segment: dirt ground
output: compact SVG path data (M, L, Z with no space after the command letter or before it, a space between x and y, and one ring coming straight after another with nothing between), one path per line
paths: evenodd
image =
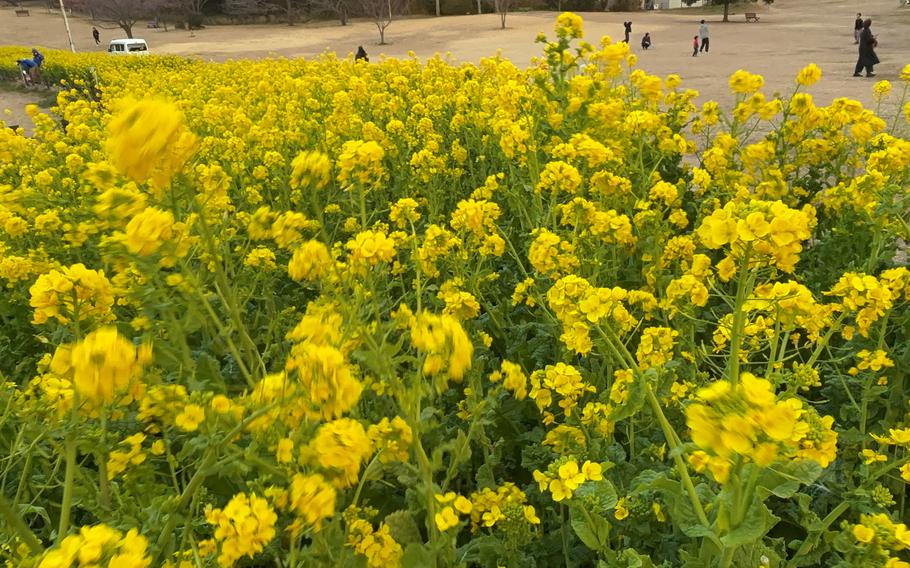
M35 101L34 95L28 92L24 93L0 90L0 120L6 124L12 126L19 126L28 127L31 122L25 112L25 106Z
M685 85L702 92L701 100L715 99L728 104L731 99L726 85L728 76L741 67L766 77L766 93L789 93L797 70L813 61L824 69L824 78L810 89L819 104L826 104L836 97L847 96L874 107L871 91L874 80L851 77L857 54L851 30L856 11L873 18L873 30L879 40L878 54L882 62L875 70L879 78L897 82L900 69L910 61L910 8L899 8L899 0L776 0L770 8L760 2L747 8L760 14L760 23L745 23L744 5L736 5L730 23L722 23L720 15L684 10L625 13L584 13L586 38L594 42L602 36L621 37L623 20L633 20L632 44L643 70L658 74L679 73ZM278 25L212 26L196 32L147 30L140 22L134 35L145 38L154 53L180 54L218 61L271 56L312 57L329 50L345 56L362 44L374 62L384 56L401 57L412 51L421 59L440 53L454 62L475 62L498 51L520 66L541 52L533 37L541 30L551 34L556 12L533 12L508 15L506 30L500 30L497 14L443 17L409 18L393 22L386 31L387 45L379 46L376 27L371 21L355 21L344 27L331 22L293 26ZM32 9L30 17L16 17L11 7L0 9L0 44L68 48L63 22L59 13L49 14L44 8ZM102 28L102 45L96 47L91 37L91 22L81 18L69 19L77 50L104 50L107 41L123 35L119 29ZM702 17L708 20L711 42L710 53L691 57L691 43ZM653 47L645 52L638 46L644 31L652 35ZM0 107L19 104L0 91Z

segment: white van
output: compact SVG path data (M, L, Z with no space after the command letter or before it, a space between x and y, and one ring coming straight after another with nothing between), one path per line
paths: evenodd
M115 39L110 41L108 52L114 55L149 55L149 50L147 42L144 39L134 38L132 39Z

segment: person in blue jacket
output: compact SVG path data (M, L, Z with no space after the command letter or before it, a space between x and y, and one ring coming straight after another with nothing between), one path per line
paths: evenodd
M27 74L27 77L30 82L35 82L38 77L38 72L45 58L37 49L32 50L33 59L21 59L17 60L17 63L22 70Z

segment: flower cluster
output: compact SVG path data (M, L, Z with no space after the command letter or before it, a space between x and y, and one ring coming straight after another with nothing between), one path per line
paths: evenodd
M698 391L696 397L698 401L686 407L686 419L694 442L700 449L690 456L689 461L697 471L708 468L719 483L725 483L728 479L731 467L736 459L748 460L762 467L766 467L781 459L806 459L815 461L826 468L836 455L837 434L831 429L833 417L819 417L797 398L780 398L776 396L769 381L744 372L735 388L727 381L718 381Z
M234 566L237 560L243 557L252 558L266 546L275 536L275 523L278 517L267 500L254 494L247 495L241 493L233 497L223 509L208 509L205 514L207 522L215 527L214 536L218 551L218 564L223 567Z
M78 533L64 538L60 545L43 556L37 567L42 568L66 568L89 567L118 568L126 566L145 568L152 565L148 553L148 543L146 538L140 535L136 529L131 529L125 534L103 524L92 526L83 526Z
M557 502L572 498L575 491L587 481L598 481L603 479L601 464L585 461L580 467L578 461L571 459L550 464L547 472L534 471L533 476L541 491L547 490L551 493L553 500Z
M584 565L779 564L785 561L902 567L907 550L900 485L910 481L907 368L910 292L910 144L910 68L869 88L876 111L842 97L823 107L807 91L822 75L811 63L796 75L789 96L765 91L763 78L741 69L730 77L731 103L698 100L677 75L648 74L625 42L586 38L581 17L564 13L530 65L497 57L454 66L442 58L383 58L368 65L335 56L210 63L171 56L124 58L53 52L41 72L58 86L50 113L29 106L24 129L0 128L0 381L2 467L0 562L13 566L453 565L528 566L562 563L567 556ZM0 79L16 79L21 47L0 47Z

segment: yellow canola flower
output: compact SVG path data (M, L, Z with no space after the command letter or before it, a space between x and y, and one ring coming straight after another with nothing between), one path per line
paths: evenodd
M885 80L881 80L873 86L873 93L876 99L880 99L885 97L892 92L892 85L889 81Z
M326 470L327 475L333 477L334 484L340 488L346 488L356 484L362 464L368 460L373 450L372 445L366 431L360 423L352 419L342 418L322 425L317 431L315 436L310 443L310 447L319 465Z
M392 420L384 416L379 423L370 426L367 433L373 446L379 451L379 462L384 463L390 463L396 461L407 462L410 448L413 442L413 431L406 421L399 416L395 416Z
M183 431L188 432L196 431L205 418L205 413L203 408L195 404L187 404L184 408L175 418L175 425Z
M158 250L163 243L171 239L173 234L174 218L170 212L150 207L133 217L126 226L123 242L128 252L142 256L149 256Z
M179 172L195 150L196 137L186 129L182 113L174 104L158 99L145 99L138 101L124 100L108 125L109 137L107 147L112 162L118 170L137 183L144 183L150 180L157 187L165 187L174 175Z
M443 373L459 383L467 370L471 368L473 361L473 344L457 319L449 315L436 315L424 312L415 317L410 327L411 342L417 350L424 355L423 372L431 377Z
M71 376L74 387L79 396L97 406L111 404L129 391L142 386L137 383L142 369L142 362L133 343L121 336L114 327L104 327L88 334L83 340L71 345L59 346L51 363L51 370L59 376Z
M266 546L276 535L275 525L277 515L267 500L252 494L248 495L241 493L234 496L223 509L207 508L205 515L207 522L215 527L214 538L219 548L218 561L219 565L226 568L233 566L242 557L252 558Z
M336 490L320 474L305 475L297 473L292 479L288 495L290 508L300 519L305 525L316 529L320 529L324 521L334 516L335 512ZM295 533L304 527L295 527Z
M858 524L853 527L852 532L854 537L859 543L866 544L872 541L875 535L874 529Z
M103 566L107 568L145 568L151 565L151 559L148 555L148 540L132 528L125 534L104 524L81 527L77 534L67 536L58 546L45 554L37 568L73 568L80 567L91 568Z
M387 175L383 165L383 160L385 156L385 150L375 141L352 140L343 143L336 165L338 171L336 180L346 189L350 189L353 185L357 184L364 188L373 187L384 179Z
M385 522L375 531L370 523L362 519L355 519L350 525L348 531L347 545L354 548L356 553L365 557L368 568L392 568L400 566L403 550L400 544L392 537L390 528Z
M811 63L799 71L796 81L799 85L806 86L811 86L820 80L822 76L822 70L815 63Z
M288 266L288 275L296 281L318 281L329 274L334 264L330 251L324 243L314 240L310 240L295 248Z
M760 75L756 75L743 70L739 70L732 74L729 80L729 86L732 91L739 94L748 94L753 93L761 89L764 84L764 78Z
M579 39L583 37L583 21L581 17L571 12L564 12L557 17L555 27L555 31L558 37L563 38L568 38Z
M374 266L382 262L387 262L391 260L395 257L396 251L395 241L383 232L377 231L369 230L358 233L355 238L347 243L346 247L350 252L350 257L353 264Z
M436 525L439 530L443 532L458 525L460 521L453 507L449 507L447 506L435 514L434 519Z
M64 324L75 318L79 321L94 319L108 322L112 317L111 310L114 303L113 287L103 271L87 269L81 262L71 266L53 270L41 275L29 289L30 299L29 304L35 311L32 323L40 324L48 322L52 318Z
M701 449L690 456L690 462L697 472L709 468L718 483L726 483L730 469L737 456L764 468L779 460L811 460L826 468L835 457L837 433L832 430L833 416L820 417L811 407L806 406L797 398L778 398L770 382L744 372L736 388L724 379L698 391L695 402L686 407L686 420L694 443Z
M312 151L305 151L297 155L291 163L292 170L289 182L289 186L295 189L305 186L310 186L314 189L323 189L331 180L331 173L332 165L328 156L320 152Z

